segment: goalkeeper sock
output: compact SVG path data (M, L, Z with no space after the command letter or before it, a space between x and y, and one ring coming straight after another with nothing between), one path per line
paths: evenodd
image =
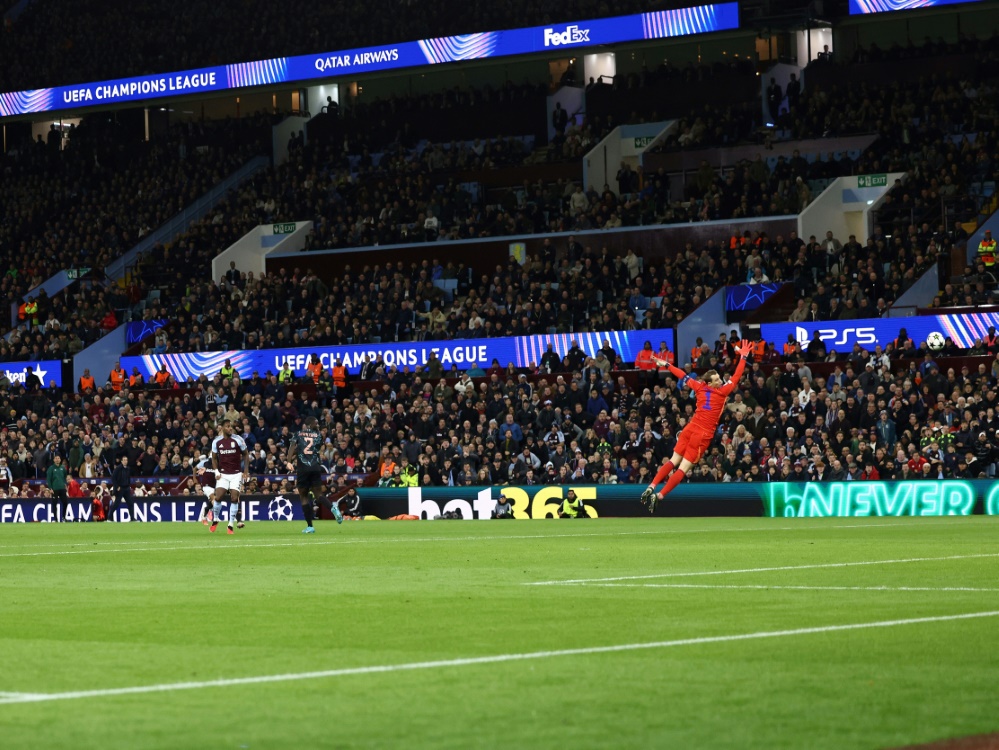
M666 485L660 493L660 497L663 498L678 485L682 482L686 475L686 473L682 470L676 470L670 477Z
M661 466L656 474L652 483L653 486L657 486L666 480L666 479L674 469L672 462L668 461Z

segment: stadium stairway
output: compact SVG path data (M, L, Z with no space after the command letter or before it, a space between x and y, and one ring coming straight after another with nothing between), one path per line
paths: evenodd
M189 229L191 225L205 216L229 194L255 175L270 166L271 157L259 156L250 160L196 200L148 235L105 269L107 278L124 290L131 281L133 270L140 255L148 251L158 243L170 243ZM24 295L25 300L34 296L51 281L57 282L50 293L45 292L50 298L63 294L72 294L83 279L69 279L65 269ZM19 326L15 324L2 337L8 340ZM120 354L125 348L123 343L115 354ZM126 319L134 309L124 311Z
M118 259L106 268L106 275L115 281L124 279L127 270L135 265L136 260L140 254L146 252L156 245L169 243L188 230L192 224L204 217L232 191L238 188L257 174L271 165L271 157L259 156L250 160L195 201L148 235Z

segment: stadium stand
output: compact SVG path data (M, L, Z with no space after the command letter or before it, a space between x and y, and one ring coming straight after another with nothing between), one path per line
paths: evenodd
M976 66L965 78L810 87L778 126L797 137L877 131L880 139L860 156L809 153L698 170L682 196L672 196L668 174L642 175L627 189L584 192L569 180L531 183L493 192L455 178L457 173L515 166L538 159L534 125L501 133L482 111L543 100L544 91L528 84L388 100L345 110L336 138L291 143L290 161L251 180L173 243L157 246L140 261L131 287L90 283L48 302L0 348L3 362L68 356L95 340L113 313L148 299L143 316L171 321L142 350L158 353L647 328L655 345L657 328L674 326L722 285L787 280L800 301L792 321L883 317L894 300L967 237L951 223L976 212L995 181L994 47L984 43L944 50L932 43L922 49L861 50L852 65L953 53L972 53ZM0 450L14 486L30 492L55 454L63 455L74 473L99 483L118 455L129 454L143 475L175 480L151 490L196 493L189 466L211 444L217 416L234 417L253 450L252 469L259 492L290 492L279 471L289 430L304 416L318 416L329 438L322 455L338 487L370 473L383 485L645 483L690 416L691 396L670 377L635 370L609 349L596 361L570 354L520 371L503 363L483 363L484 376L375 366L369 378L338 389L328 376L281 383L275 373L249 373L228 382L215 373L162 389L136 382L114 391L99 371L92 392L5 384L0 403L9 418ZM981 341L971 350L945 349L935 360L917 343L806 361L799 348L782 357L772 347L753 365L719 429L718 441L690 482L994 476L999 345ZM40 143L4 155L2 247L10 270L1 283L9 304L54 271L81 262L100 268L246 158L269 148L271 115L236 122L179 127L149 144L126 145L113 131L91 133L88 119L61 154ZM436 262L431 247L418 262L369 265L361 254L344 277L320 279L307 268L296 274L210 278L211 259L258 224L313 218L309 249L332 249L763 216L797 213L809 203L811 185L844 173L908 171L879 215L881 226L870 239L719 234L702 245L670 248L661 260L611 254L590 236L552 242L550 254L496 269ZM657 119L664 99L640 94L708 80L738 92L755 73L740 63L675 70L666 66L588 89L589 118L543 155L542 163L576 159L618 123ZM162 12L140 2L128 16L108 6L73 29L61 26L62 51L81 62L72 75L90 79L244 59L244 50L216 48L214 60L196 60L183 51L198 45L167 45L136 55L127 45L81 56L89 23L145 24ZM664 149L714 148L753 139L758 117L737 98L721 106L717 87L708 93ZM65 5L35 3L17 20L17 43L0 51L0 89L68 82L63 52L27 71L16 61L18 46L48 34ZM316 23L313 37L290 38L294 3L262 38L258 56L362 44L368 37L338 38L350 25ZM405 21L421 14L404 3L399 14L364 27L372 40L442 34ZM454 30L503 26L505 10L455 5ZM174 35L190 41L209 34L227 5L224 1L196 26L173 6L169 13ZM991 289L972 279L943 287L937 305L990 301ZM511 25L598 12L574 3L541 4ZM421 113L426 124L447 110L452 131L433 133L388 124L402 111ZM733 341L708 342L697 368L731 367ZM365 13L365 8L336 5L321 13ZM79 207L71 222L59 211L72 200ZM454 281L452 298L433 282Z
M454 378L377 367L374 379L339 389L247 373L244 380L223 381L217 374L189 387L161 390L125 387L117 394L99 386L94 393L77 394L20 387L4 391L2 407L13 416L6 427L3 453L14 481L38 476L58 452L74 471L103 477L116 455L127 453L149 476L180 477L214 437L212 414L234 417L253 450L253 474L267 477L280 462L289 428L301 417L318 415L330 438L322 453L337 483L344 484L351 473L378 472L383 484L505 484L642 482L671 447L690 414L691 394L668 377L639 382L637 373L609 351L592 360L570 352L566 362L549 361L528 372L493 364L482 378ZM769 354L751 366L722 423L717 444L691 481L768 481L780 478L879 478L992 476L996 457L991 438L999 429L996 413L999 340L953 358L933 359L925 349L889 346L884 352L860 350L821 363L785 362ZM732 345L720 339L710 352L724 368L731 364ZM182 482L176 492L192 491Z

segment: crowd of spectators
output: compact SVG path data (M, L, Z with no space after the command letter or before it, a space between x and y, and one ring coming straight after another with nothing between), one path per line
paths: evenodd
M432 362L412 369L378 366L367 372L367 380L328 389L269 373L206 374L182 389L154 390L126 384L117 392L101 387L81 393L8 385L0 391L0 407L9 417L0 434L0 484L41 477L56 455L62 456L72 477L100 482L122 456L128 455L134 475L163 479L163 486L140 492L199 495L193 466L208 449L222 419L232 419L251 450L251 491L285 493L290 489L281 469L290 436L309 415L317 417L324 440L320 453L334 489L355 482L357 474L376 474L381 486L645 484L672 449L695 408L694 394L665 371L650 371L639 381L608 343L592 358L574 344L561 358L553 353L527 369L477 362L455 380ZM725 412L709 453L690 475L689 482L706 482L971 478L994 476L997 455L993 436L999 434L999 335L969 354L982 357L956 365L906 338L904 328L890 348L865 350L858 345L848 356L822 358L809 346L808 360L832 362L831 373L816 376L800 353L752 362ZM734 344L722 336L705 346L721 371L732 371Z
M5 270L0 286L3 304L18 310L17 330L5 345L0 345L0 359L15 359L75 353L118 324L120 312L136 301L135 291L107 283L101 270L134 246L140 239L194 201L255 154L260 154L269 144L270 116L253 116L242 120L178 124L148 142L129 137L113 122L94 116L70 131L65 149L56 130L50 139L16 145L0 156L0 256ZM87 279L52 297L36 287L57 271L76 268L96 269ZM22 302L37 306L26 311Z

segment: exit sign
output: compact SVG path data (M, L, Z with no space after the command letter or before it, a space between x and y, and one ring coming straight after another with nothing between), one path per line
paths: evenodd
M871 187L882 187L887 186L887 174L871 174L873 175L858 176L858 188Z
M638 150L642 149L651 144L655 140L656 136L645 136L641 137L634 137L634 148Z
M296 229L296 223L282 223L273 225L273 234L277 235L294 233Z

